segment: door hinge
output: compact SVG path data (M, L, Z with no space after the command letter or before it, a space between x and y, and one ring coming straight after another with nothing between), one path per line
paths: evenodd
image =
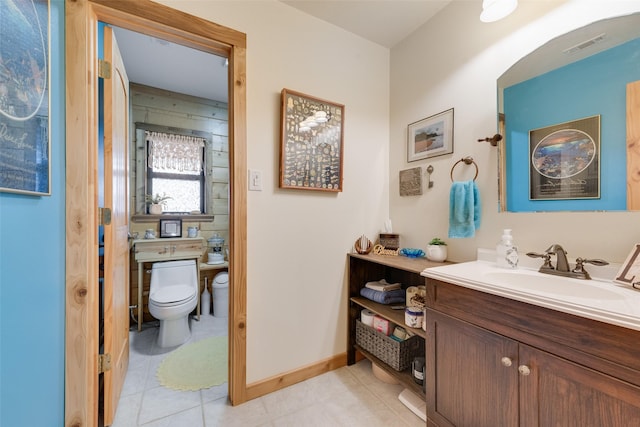
M98 208L98 219L99 225L110 225L111 223L111 209L109 208Z
M106 353L108 354L99 354L98 357L98 372L99 374L111 370L111 354Z
M105 79L110 79L111 77L111 65L109 62L102 59L98 59L98 77Z

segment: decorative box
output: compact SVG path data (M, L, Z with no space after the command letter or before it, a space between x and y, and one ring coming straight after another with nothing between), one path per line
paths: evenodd
M399 234L381 233L379 235L379 243L386 249L396 250L400 248L399 241Z

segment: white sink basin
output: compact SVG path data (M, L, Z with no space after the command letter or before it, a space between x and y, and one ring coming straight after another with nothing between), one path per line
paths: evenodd
M625 297L614 289L610 289L611 285L599 281L576 279L552 275L526 270L515 270L513 271L490 271L485 273L484 276L487 282L512 286L525 291L551 294L558 297L583 298L591 298L601 300L623 300Z
M568 313L633 329L640 330L640 292L627 286L604 280L583 280L541 273L534 269L520 268L513 271L497 267L494 262L474 261L424 269L421 275L427 277L492 294Z

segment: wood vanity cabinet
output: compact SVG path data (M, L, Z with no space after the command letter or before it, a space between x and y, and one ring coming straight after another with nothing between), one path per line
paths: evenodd
M427 279L427 295L426 390L428 426L484 427L539 426L612 427L640 426L640 331L612 325L533 305L520 302L432 279Z

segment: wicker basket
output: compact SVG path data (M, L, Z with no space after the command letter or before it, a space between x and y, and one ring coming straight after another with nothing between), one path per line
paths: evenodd
M410 367L413 358L418 356L423 357L425 356L424 340L420 337L415 335L401 342L397 341L386 335L362 323L356 319L356 343L361 347L397 371L402 371Z

